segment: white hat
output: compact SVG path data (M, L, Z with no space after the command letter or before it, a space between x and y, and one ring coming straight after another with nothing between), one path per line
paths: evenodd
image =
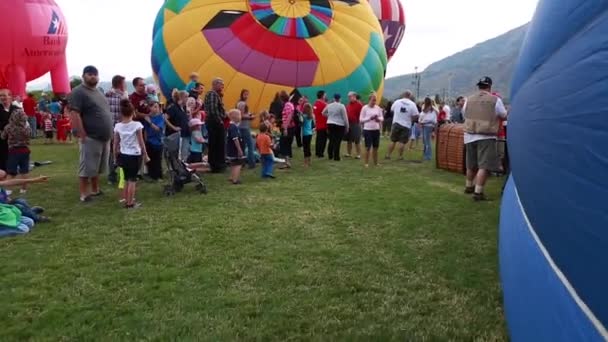
M196 118L189 120L189 126L192 127L202 125L203 123L200 119Z

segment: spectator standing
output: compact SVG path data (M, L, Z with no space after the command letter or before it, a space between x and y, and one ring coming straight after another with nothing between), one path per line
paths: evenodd
M451 114L450 121L461 124L464 123L463 110L464 105L466 100L463 96L459 96L456 101L456 105L454 109Z
M390 137L391 141L385 159L389 160L398 142L399 144L399 157L402 161L405 147L409 140L413 121L418 119L419 111L416 105L413 101L413 97L412 92L408 90L404 93L403 98L394 102L391 109L394 114Z
M313 106L313 110L315 119L316 131L316 140L315 144L316 149L315 153L318 158L324 158L324 155L327 143L327 118L322 114L327 105L327 100L325 91L321 90L317 92L317 99Z
M437 110L434 106L431 98L427 97L424 101L424 105L420 114L419 122L422 129L423 143L424 148L423 157L424 161L430 161L432 157L432 135L434 130L438 123L438 115Z
M146 150L150 160L147 164L148 176L154 181L161 179L163 175L162 166L162 159L163 147L162 140L165 133L165 119L161 111L159 102L152 102L149 106L151 111L149 116L146 117L146 121L144 123L145 134L147 138L146 141Z
M382 135L385 136L389 136L391 131L391 127L393 122L393 118L394 114L392 108L393 102L389 101L386 105L383 124L382 127Z
M467 99L463 109L463 115L465 119L465 128L464 139L466 154L466 166L467 170L466 179L465 193L472 194L475 201L482 201L487 199L484 193L484 188L489 172L495 171L499 169L497 152L497 136L500 126L500 118L507 118L507 111L501 99L491 94L492 80L490 77L483 77L477 84L479 91Z
M360 121L363 126L363 132L365 143L365 168L369 167L369 156L371 151L373 161L375 166L379 166L378 159L378 152L380 140L380 133L384 119L383 114L384 110L379 106L377 104L377 96L375 93L371 95L370 94L369 103L362 108L360 116Z
M202 102L201 96L204 94L204 85L201 83L197 82L194 84L194 88L191 89L188 93L189 97L193 98L198 101L200 100Z
M302 128L303 150L305 162L305 167L311 167L311 155L312 157L311 146L312 138L314 130L314 117L312 105L309 103L305 103L302 108L303 113Z
M166 122L167 127L164 134L168 137L175 135L179 135L180 147L179 155L182 161L187 161L189 155L190 149L189 147L191 134L189 124L190 118L186 110L186 104L188 97L188 93L184 91L179 91L175 88L172 94L173 102L167 107ZM177 136L172 138L177 139Z
M255 115L250 112L248 107L247 102L249 95L249 91L246 89L242 89L240 95L239 102L236 104L236 108L241 111L241 121L238 125L242 139L243 139L244 148L246 148L247 161L249 169L255 168L256 164L254 141L253 141L251 129L251 122L255 119Z
M295 109L294 104L289 101L289 96L286 91L281 91L280 94L281 100L284 104L284 107L282 111L282 124L280 144L281 148L281 153L282 157L286 159L288 165L290 165L289 161L293 156L292 146L295 134L296 126L294 121Z
M222 98L223 97L224 81L220 78L215 78L212 83L212 89L205 95L204 107L207 113L206 124L209 136L208 143L209 152L208 157L211 173L218 173L224 172L226 168L226 155L225 151L226 139L226 132L223 121L227 118Z
M276 124L280 126L281 126L282 122L282 114L284 106L284 102L281 99L280 92L277 92L273 100L270 105L269 110L270 114L274 116L276 120Z
M334 101L323 110L323 114L327 119L327 123L329 139L329 145L328 154L330 160L339 161L341 160L340 153L341 144L345 134L349 132L349 125L348 118L345 106L340 102L341 96L340 94L334 94Z
M115 75L112 79L112 87L105 95L107 101L113 118L113 126L122 121L122 117L120 105L121 100L127 99L128 97L125 77L120 75ZM118 181L118 176L116 171L117 167L115 164L113 156L115 151L109 154L108 164L109 168L108 182L115 185ZM110 143L110 148L112 149L114 145L112 140ZM114 135L112 135L113 140Z
M8 142L8 147L7 174L12 178L16 178L27 179L30 169L30 151L29 146L30 142L31 130L27 121L27 117L22 110L16 110L11 116L9 122L3 130L0 137ZM27 192L27 184L24 182L19 193L23 194Z
M26 97L23 101L23 109L26 114L28 118L28 122L30 126L31 130L31 138L33 139L37 137L37 128L36 107L36 101L32 93L28 93Z
M4 130L4 129L9 122L11 115L15 112L22 109L12 103L12 98L10 90L6 89L0 89L0 131ZM0 139L0 170L6 170L7 166L8 154L8 144L6 139Z
M350 101L346 107L348 117L349 125L349 129L348 134L345 135L345 139L347 142L347 154L344 156L349 158L352 156L352 152L353 144L355 145L356 153L356 159L361 159L361 150L360 146L361 136L360 116L363 105L358 99L358 95L354 92L349 92L348 96Z
M107 167L110 150L109 144L113 133L113 116L105 96L96 88L99 81L98 70L93 66L86 66L83 71L83 83L75 88L70 95L69 102L72 118L72 125L76 128L80 141L80 155L79 176L80 202L90 202L92 198L103 194L99 186L99 176Z

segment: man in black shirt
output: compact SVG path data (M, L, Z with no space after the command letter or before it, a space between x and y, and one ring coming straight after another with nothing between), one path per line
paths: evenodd
M5 126L8 124L10 117L15 111L20 109L18 107L12 104L12 98L10 90L6 89L0 89L0 132L4 130ZM6 165L8 157L8 145L6 140L0 138L0 170L6 170Z

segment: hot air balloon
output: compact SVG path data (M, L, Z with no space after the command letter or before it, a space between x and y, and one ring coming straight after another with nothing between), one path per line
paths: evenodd
M369 1L374 13L378 19L382 28L388 59L390 60L401 43L405 30L406 24L404 10L399 0L369 0Z
M170 95L172 88L184 89L191 72L198 72L203 82L209 84L214 77L222 77L226 83L224 100L230 107L237 99L242 88L250 90L249 106L254 111L267 109L276 92L285 90L297 96L306 96L313 100L320 89L332 94L356 91L365 98L373 91L382 92L387 60L381 28L367 2L356 0L273 0L224 1L216 0L193 0L187 1L169 0L162 6L154 25L152 56L152 66L164 96Z
M67 44L68 34L66 21L60 9L53 0L2 0L0 4L0 11L5 14L0 24L0 30L3 34L3 47L0 52L0 87L10 89L15 95L24 95L27 82L40 77L50 71L53 90L57 93L70 93L65 51Z
M512 109L508 122L508 138L512 173L502 201L500 229L500 268L507 320L511 341L608 341L608 180L606 176L608 169L608 97L606 93L608 73L608 2L584 0L541 0L522 47L519 63L514 74L511 94Z

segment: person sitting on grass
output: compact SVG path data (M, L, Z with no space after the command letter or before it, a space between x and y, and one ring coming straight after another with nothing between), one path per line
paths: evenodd
M242 166L246 158L243 152L243 139L241 136L238 126L241 120L241 112L237 109L233 109L229 111L228 116L231 120L227 136L226 152L227 160L229 161L231 170L231 175L229 180L235 185L241 184L240 175Z
M27 178L30 170L30 149L29 149L31 133L31 129L28 124L26 114L21 110L14 112L10 117L9 122L0 135L2 139L6 140L8 144L8 149L7 172L10 178ZM20 192L23 194L27 192L27 184L23 183Z
M6 179L7 175L4 171L0 170L0 204L8 204L16 206L21 211L24 216L33 220L37 223L42 222L49 222L50 220L47 216L42 216L44 209L40 207L33 207L23 198L11 199L9 193L5 188L17 186L22 186L26 184L44 183L48 181L48 177L43 176L27 179Z
M259 150L262 167L261 176L263 178L269 178L274 179L273 171L274 161L274 155L272 149L272 140L269 134L269 130L266 124L262 123L260 126L260 132L256 138L256 145L258 150Z
M19 208L15 206L6 204L0 204L0 237L4 237L27 234L34 226L35 224L34 220L30 218L23 215Z
M129 99L122 99L120 103L122 117L122 121L116 124L114 130L114 147L116 164L122 168L127 183L124 190L125 206L128 209L138 208L141 204L135 202L135 198L137 178L142 160L146 163L150 161L148 157L143 137L143 125L138 121L133 120L135 110Z

